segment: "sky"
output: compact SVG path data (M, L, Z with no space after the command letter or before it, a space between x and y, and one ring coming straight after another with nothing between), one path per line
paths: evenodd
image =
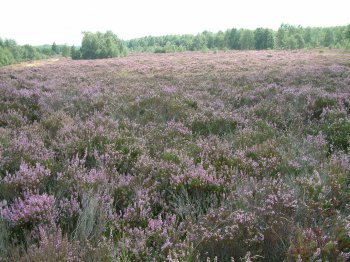
M266 27L276 30L283 23L306 26L333 26L350 24L350 0L334 0L330 1L310 0L216 0L209 1L201 0L143 0L47 0L1 0L0 8L0 38L15 39L18 44L27 44L36 45L57 43L58 44L80 45L83 31L99 31L104 32L111 29L119 38L126 40L150 35L157 36L171 34L196 34L205 30L216 32L220 30L224 31L230 28L241 28L254 29L258 27Z

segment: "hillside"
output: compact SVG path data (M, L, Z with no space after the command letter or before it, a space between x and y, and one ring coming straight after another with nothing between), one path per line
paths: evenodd
M188 52L168 54L133 54L119 59L79 60L62 59L25 66L0 67L0 259L13 261L60 261L165 261L214 261L215 257L220 261L302 261L348 261L350 254L350 53L341 51L271 51Z

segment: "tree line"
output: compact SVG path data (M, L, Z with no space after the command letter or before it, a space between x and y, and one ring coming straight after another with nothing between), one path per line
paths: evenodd
M31 60L43 59L56 56L70 57L73 59L93 59L119 57L126 56L128 52L148 52L163 53L187 51L230 50L252 50L275 49L296 49L326 47L331 48L343 48L350 49L350 24L346 26L328 27L305 27L282 24L277 31L266 28L258 28L254 30L233 28L215 33L205 31L196 35L169 35L156 37L150 36L124 41L118 38L113 32L109 31L102 33L83 32L83 39L80 47L53 44L34 47L30 45L18 45L14 40L8 39L4 40L0 38L0 66Z
M149 36L126 41L128 49L133 52L151 52L160 53L184 51L228 50L244 50L283 49L296 49L324 47L335 48L350 48L350 25L333 27L307 27L295 26L287 24L282 24L277 31L265 28L258 28L254 30L233 28L225 31L220 31L216 33L205 31L196 35L170 35L157 37Z
M30 61L50 58L52 57L59 56L70 57L70 47L66 45L57 45L54 43L51 45L34 46L28 45L18 45L15 40L9 39L0 39L0 66L4 66L25 61Z

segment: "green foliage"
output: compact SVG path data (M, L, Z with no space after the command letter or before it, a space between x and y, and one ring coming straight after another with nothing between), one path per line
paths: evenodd
M72 54L70 54L71 50L67 45L63 45L61 49L61 53L63 57L68 57Z
M240 33L237 29L233 28L226 32L226 35L228 46L230 49L234 49L236 50L240 49Z
M59 49L55 42L54 41L51 47L51 51L54 53L52 54L58 54L59 53Z
M330 108L336 105L337 101L333 98L329 97L323 97L319 96L321 97L317 97L313 104L310 107L311 111L312 109L313 114L312 116L317 119L320 119L322 113L324 109L329 108Z
M17 45L16 41L10 39L2 40L0 37L0 66L8 65L20 62L46 58L52 55L51 47L47 46L36 47L29 45L25 45L23 46Z
M23 55L22 55L25 60L34 60L39 58L39 55L36 49L32 46L28 45L24 45L23 48Z
M253 31L249 30L242 30L241 34L240 35L240 48L243 50L249 50L254 49L255 42L254 35Z
M322 124L322 129L325 133L328 141L329 143L331 153L335 150L341 150L348 151L348 150L350 146L350 121L345 119L335 119L334 122L326 122L323 126Z
M234 121L229 119L219 118L216 119L209 120L207 121L197 120L193 122L191 127L193 132L200 135L207 136L211 134L222 136L229 134L232 134L235 130L238 124Z
M72 59L77 60L77 59L81 59L81 55L82 57L80 49L76 49L74 45L73 45L70 50L70 52Z
M257 50L268 49L272 49L274 46L274 42L273 31L268 29L258 28L254 31L255 41L255 47Z
M344 31L345 31L345 38L350 39L350 24L348 25L347 25Z
M9 49L5 47L1 47L0 45L0 66L2 66L11 64L15 63L15 59L14 59L13 55Z
M110 31L105 32L107 33L96 32L98 33L84 32L83 40L82 41L81 54L83 59L97 59L104 58L121 57L127 55L127 50L124 44L121 40L117 38L117 36Z
M326 29L324 37L323 44L326 47L331 47L333 45L334 41L333 31L330 29Z

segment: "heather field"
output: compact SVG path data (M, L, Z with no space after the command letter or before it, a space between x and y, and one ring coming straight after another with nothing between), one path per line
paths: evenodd
M77 61L63 59L0 68L0 261L224 261L350 261L350 52L329 50L310 51L272 51L188 52L172 54L132 54L125 58Z

